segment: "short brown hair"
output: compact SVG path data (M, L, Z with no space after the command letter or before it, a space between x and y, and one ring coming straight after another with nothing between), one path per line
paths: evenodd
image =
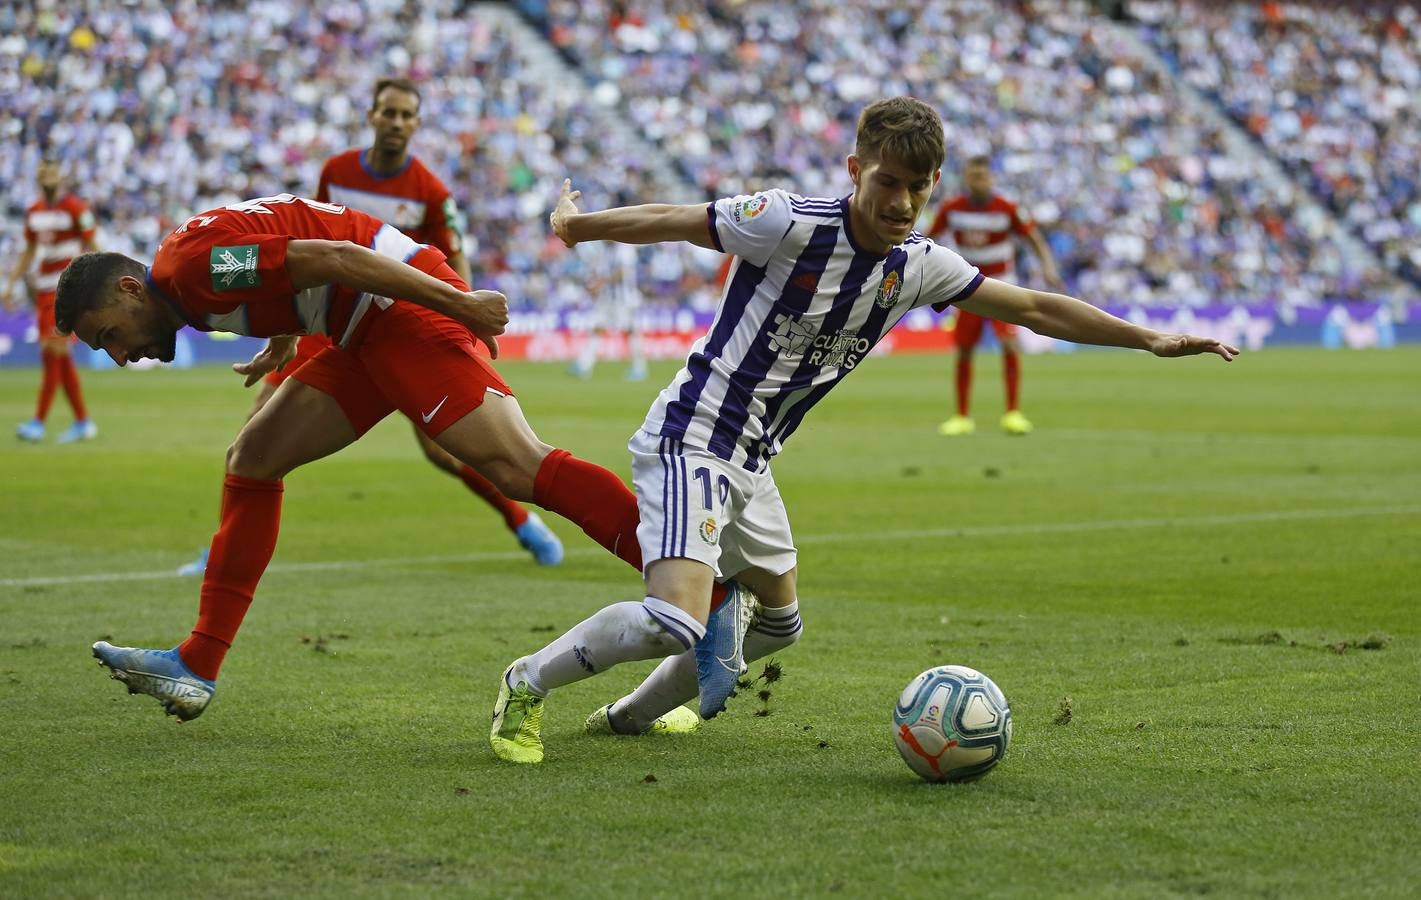
M901 96L877 100L864 108L859 117L856 136L855 153L861 160L876 161L889 157L921 172L934 172L940 169L945 158L945 137L941 118L931 106L913 97Z
M971 157L966 160L965 167L990 167L991 161L990 156L983 154L979 154Z
M144 265L118 252L85 252L73 259L60 275L56 289L55 310L56 328L62 334L72 334L78 319L85 313L103 304L117 279L123 275L130 275L141 279L145 276Z
M417 107L422 104L422 97L417 85L413 80L406 78L387 77L377 81L373 92L371 110L377 109L380 95L387 87L411 94L416 97Z

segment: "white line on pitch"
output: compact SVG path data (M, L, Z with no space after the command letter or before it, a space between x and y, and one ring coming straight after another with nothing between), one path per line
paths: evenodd
M1421 506L1407 506L1289 510L1247 513L991 526L970 526L856 533L808 535L796 539L799 545L951 538L966 538L1170 527L1190 528L1272 522L1421 514ZM392 566L514 561L526 559L527 553L516 551L272 564L266 571L271 574L354 570ZM174 568L164 570L27 577L0 579L0 587L21 587L170 579L176 577ZM587 547L568 550L566 555L585 556L599 555L605 551Z

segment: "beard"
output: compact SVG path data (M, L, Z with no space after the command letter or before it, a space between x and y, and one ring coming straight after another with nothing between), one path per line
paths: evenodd
M155 341L155 345L158 349L157 358L160 362L170 363L175 359L177 329L168 329L165 334L159 336Z

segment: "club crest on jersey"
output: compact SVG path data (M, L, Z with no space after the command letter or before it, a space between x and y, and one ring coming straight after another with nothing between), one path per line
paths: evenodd
M768 206L769 198L762 194L757 194L743 201L733 211L733 217L736 222L746 221L754 218L761 214Z
M715 519L708 517L699 525L698 532L702 540L709 545L717 545L719 536L719 528Z
M893 306L897 301L901 292L902 282L898 272L894 271L886 275L880 285L875 301L876 305L885 309Z
M257 287L260 283L258 272L258 244L227 247L213 247L210 252L210 271L212 290L219 291Z

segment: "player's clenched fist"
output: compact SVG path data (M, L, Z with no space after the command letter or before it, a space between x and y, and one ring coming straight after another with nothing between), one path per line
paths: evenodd
M558 202L550 216L550 224L555 234L569 247L573 247L577 242L571 235L568 223L568 218L580 212L575 202L581 195L580 191L572 191L570 179L565 179Z
M500 292L488 290L476 290L465 294L472 302L462 305L456 318L488 346L492 357L497 359L498 353L496 335L503 333L509 321L509 309L506 296Z

